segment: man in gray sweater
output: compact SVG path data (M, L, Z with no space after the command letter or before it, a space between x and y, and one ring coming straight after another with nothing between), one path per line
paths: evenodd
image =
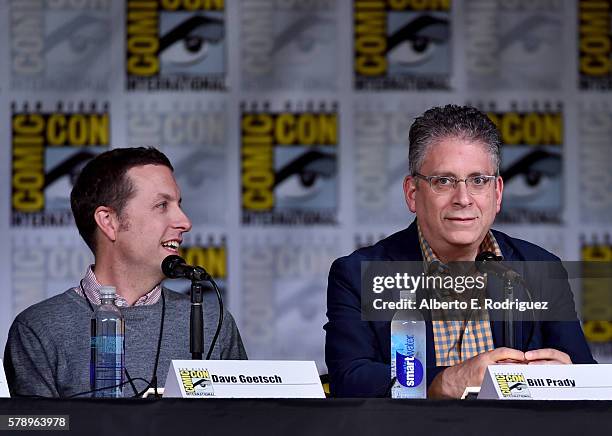
M118 304L125 319L126 377L130 383L123 388L124 396L133 396L151 386L163 386L172 359L190 359L189 344L189 324L190 298L162 287L163 274L160 265L166 256L178 253L183 234L191 229L191 222L181 208L181 195L173 174L173 167L165 155L154 148L119 148L100 154L84 167L71 193L71 207L79 232L94 254L95 264L90 266L78 286L30 307L17 316L10 329L4 357L4 364L11 394L17 396L72 397L90 397L90 319L95 307L100 304L100 289L102 285L116 286ZM212 354L211 359L247 359L239 332L231 315L226 311L220 333ZM204 294L204 352L208 353L218 320L218 306L215 298Z

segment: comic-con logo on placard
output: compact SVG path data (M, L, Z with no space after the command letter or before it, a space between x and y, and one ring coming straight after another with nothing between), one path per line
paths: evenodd
M485 111L498 128L501 134L503 143L501 151L501 175L504 181L503 203L502 208L497 217L497 222L510 223L558 223L562 222L563 204L563 156L562 151L564 126L562 107L561 103L548 103L531 102L525 104L511 103L509 110L497 110L494 104Z
M337 70L337 6L341 3L334 0L295 1L274 0L243 0L240 5L240 54L243 90L280 89L331 90L336 88L338 79Z
M528 384L524 375L522 374L495 374L495 381L504 399L505 398L531 398L531 394L528 388Z
M128 90L171 90L175 91L188 90L221 90L225 89L226 71L226 50L224 4L224 0L128 0L126 7L126 69Z
M578 45L579 67L579 88L585 90L612 90L612 35L611 31L612 9L612 0L580 0L578 6Z
M283 110L272 110L267 103L247 105L243 103L241 119L241 189L242 223L247 224L334 224L337 220L337 185L338 103L287 102Z
M182 387L186 396L198 397L199 396L214 396L214 390L208 369L203 368L199 369L187 368L179 368L179 373Z
M562 75L558 72L564 70L567 61L563 45L564 39L557 36L564 33L564 1L554 0L540 2L526 1L495 1L467 0L464 6L465 22L465 57L467 81L470 88L478 90L517 89L549 90L561 88Z
M353 9L354 35L353 45L355 85L355 89L366 90L407 89L411 90L450 89L451 61L451 0L355 0Z
M111 35L110 0L85 0L79 1L65 0L33 1L11 0L9 6L11 82L13 89L20 90L44 89L67 90L89 89L103 91L109 89L110 75L110 55Z
M12 187L11 191L12 223L13 227L36 227L63 226L71 224L73 220L69 198L72 187L83 166L94 156L108 148L110 141L110 117L108 103L102 105L81 103L77 104L59 102L54 110L45 110L40 103L32 105L25 103L20 108L16 102L12 104L11 126L12 156Z
M581 285L581 315L585 337L589 343L593 355L598 362L612 362L612 356L612 306L610 299L610 289L612 289L612 267L612 243L609 232L604 234L582 235L581 240L581 258L583 267ZM602 265L607 265L609 272L605 275L609 279L593 278L601 274Z

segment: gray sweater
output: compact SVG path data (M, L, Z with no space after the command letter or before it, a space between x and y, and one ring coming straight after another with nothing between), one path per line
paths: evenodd
M10 329L4 357L4 364L10 390L12 396L29 395L51 397L66 397L90 390L89 370L90 356L90 321L92 313L86 300L72 289L30 307L17 316ZM125 319L125 364L130 377L151 381L157 348L162 310L162 298L153 305L125 307L120 309ZM157 373L158 387L164 387L170 363L172 359L190 359L189 338L190 300L188 296L164 289L166 304L161 351ZM239 332L231 315L226 310L220 334L210 359L247 359ZM216 329L219 311L216 297L211 293L204 293L204 358L208 350ZM128 384L124 386L124 396L128 397L134 394L132 387ZM135 381L136 388L141 391L148 385L143 381Z

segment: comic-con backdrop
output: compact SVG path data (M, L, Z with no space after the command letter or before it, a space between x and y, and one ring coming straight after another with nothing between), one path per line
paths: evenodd
M315 359L321 373L326 371L323 354L327 271L332 260L407 226L413 218L404 204L401 185L407 170L408 130L413 118L431 105L471 103L486 111L502 132L505 198L496 226L515 236L536 242L566 260L612 260L612 38L611 34L612 0L173 0L2 0L0 4L0 186L0 225L4 236L0 254L0 347L13 317L27 306L74 286L93 259L74 227L68 199L74 179L87 161L108 148L155 144L171 157L193 227L181 251L188 262L205 266L218 281L241 330L251 359ZM584 327L597 359L612 362L612 323L588 320ZM612 307L610 290L586 281L576 304L585 312Z

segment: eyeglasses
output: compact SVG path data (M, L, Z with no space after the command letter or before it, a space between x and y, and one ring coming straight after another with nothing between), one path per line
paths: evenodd
M459 182L465 182L468 193L475 195L485 192L491 184L491 182L497 178L497 176L491 175L477 175L468 177L464 179L459 179L452 176L438 176L434 175L430 176L426 176L419 173L415 173L415 176L428 182L431 188L434 192L442 194L449 193L455 190Z

